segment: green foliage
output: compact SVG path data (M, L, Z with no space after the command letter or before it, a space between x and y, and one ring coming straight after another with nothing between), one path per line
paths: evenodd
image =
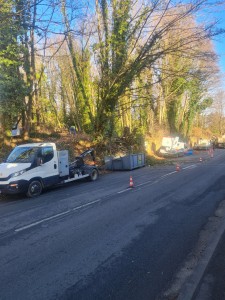
M210 107L211 107L211 106L213 103L213 98L209 97L204 99L197 105L197 111L200 112L204 111L205 110Z
M50 60L45 60L35 55L35 47L39 48L39 40L42 30L34 23L39 21L34 14L35 8L44 3L38 2L33 6L25 0L12 0L6 1L0 0L1 13L0 18L1 23L0 38L0 111L4 117L4 124L10 125L19 115L23 115L23 121L32 124L29 129L35 128L35 124L42 123L50 128L60 128L75 125L77 130L89 133L111 142L121 136L125 127L129 127L131 133L127 139L128 145L137 149L142 147L144 133L154 132L158 125L164 127L172 132L179 132L184 136L188 135L196 117L212 104L212 99L207 96L207 75L201 67L201 57L198 52L201 45L196 45L196 32L190 24L190 33L187 38L184 33L179 36L176 31L194 19L186 19L189 13L179 7L170 7L172 13L169 16L163 3L143 1L138 7L136 1L128 0L104 0L96 1L97 5L95 35L86 22L90 22L81 17L74 27L68 14L76 15L66 0L60 2L60 7L64 24L65 38L66 43L61 43L52 35L50 45L46 44L47 48L41 54L45 52ZM190 43L192 29L195 43ZM205 36L200 34L202 42ZM74 28L78 31L74 35Z
M1 15L2 21L0 33L0 111L4 116L3 121L3 125L10 128L11 124L17 119L23 109L24 102L23 101L27 91L27 88L21 75L19 71L19 67L21 66L21 50L22 48L18 41L18 38L21 32L17 19L15 12L15 3L12 1L8 1L1 4Z

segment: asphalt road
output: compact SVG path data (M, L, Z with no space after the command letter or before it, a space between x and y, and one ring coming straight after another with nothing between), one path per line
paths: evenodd
M0 300L53 299L99 299L124 299L134 300L170 298L163 293L170 288L181 267L193 251L199 239L200 232L225 196L225 150L217 150L213 158L204 153L202 163L196 156L181 164L181 170L177 172L175 166L147 167L129 172L118 172L102 175L97 182L77 182L53 189L34 199L27 199L19 196L0 199L0 296ZM133 175L134 189L129 189L129 175Z

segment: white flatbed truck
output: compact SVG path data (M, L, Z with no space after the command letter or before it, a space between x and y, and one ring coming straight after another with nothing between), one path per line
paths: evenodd
M33 197L38 196L42 193L43 189L59 184L63 184L69 182L85 178L93 181L97 180L99 174L98 169L95 165L86 165L84 162L84 157L89 154L90 154L94 162L94 153L93 149L85 150L80 156L76 157L74 162L69 163L68 150L58 151L55 143L30 143L17 146L12 150L5 162L0 164L0 194L13 194L24 193L29 197Z

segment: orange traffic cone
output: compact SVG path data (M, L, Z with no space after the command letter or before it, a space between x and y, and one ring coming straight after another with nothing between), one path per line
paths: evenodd
M200 157L199 161L202 162L202 158Z
M176 170L177 172L180 171L180 165L178 164L176 164Z
M132 176L130 176L130 178L129 187L132 188L134 187L134 185Z

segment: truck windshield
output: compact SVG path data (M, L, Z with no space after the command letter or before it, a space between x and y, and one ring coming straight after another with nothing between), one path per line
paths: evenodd
M38 150L38 147L16 147L10 154L7 159L6 162L9 163L31 163L34 161L36 154Z

